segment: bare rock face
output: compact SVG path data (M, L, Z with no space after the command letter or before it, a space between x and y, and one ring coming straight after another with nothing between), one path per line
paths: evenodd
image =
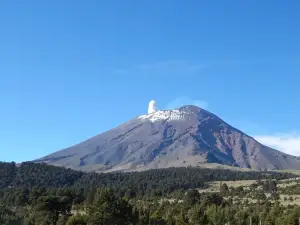
M59 151L35 161L86 171L129 171L171 167L196 166L206 163L216 163L245 168L260 169L300 169L300 161L297 157L286 154L265 146L256 141L251 137L232 127L215 115L203 109L193 106L185 106L178 109L170 110L154 110L149 114L137 117L115 128L69 148Z

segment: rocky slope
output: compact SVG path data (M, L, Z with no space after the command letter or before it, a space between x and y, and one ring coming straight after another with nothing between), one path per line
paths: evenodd
M141 170L157 168L188 166L200 166L205 163L216 163L245 168L260 169L300 169L300 160L296 157L286 154L265 146L261 144L249 136L231 126L215 115L203 109L193 106L185 106L174 110L158 111L135 118L111 130L96 136L79 144L57 152L35 161L86 171L124 171Z

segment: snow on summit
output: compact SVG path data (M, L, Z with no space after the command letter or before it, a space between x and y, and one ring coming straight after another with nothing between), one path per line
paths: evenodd
M171 110L157 110L156 105L156 101L152 100L151 100L149 104L148 110L148 114L146 115L139 116L138 118L143 120L147 119L153 122L160 120L182 120L184 119L186 115L190 114L190 113L184 110L175 109Z

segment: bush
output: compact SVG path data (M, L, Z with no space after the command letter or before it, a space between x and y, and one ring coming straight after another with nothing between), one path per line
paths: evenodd
M88 219L87 215L76 214L76 215L71 216L68 220L66 224L67 225L87 225Z
M276 192L273 192L270 197L272 201L273 200L279 200L280 199L280 195Z

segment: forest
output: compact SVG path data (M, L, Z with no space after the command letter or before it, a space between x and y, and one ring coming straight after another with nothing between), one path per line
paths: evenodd
M223 225L227 224L234 225L262 224L267 225L299 225L300 208L296 203L297 199L296 195L300 192L297 175L289 173L281 173L269 171L249 171L245 172L239 171L219 169L191 168L172 168L125 173L86 173L58 167L27 162L21 164L1 162L0 167L0 225L66 225L131 225ZM229 181L235 183L252 180L251 185L241 185L237 186L231 185ZM217 182L217 188L210 190L208 189L213 182Z

